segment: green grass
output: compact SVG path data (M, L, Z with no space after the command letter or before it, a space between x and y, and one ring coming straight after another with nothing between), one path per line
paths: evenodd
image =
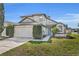
M49 42L47 41L29 41L30 43L35 44L47 43Z
M10 50L11 51L4 52L6 53L1 54L1 56L79 56L79 38L75 39L63 39L65 38L59 39L55 38L51 38L51 43L47 42L43 42L39 43L29 42L24 44L20 46Z

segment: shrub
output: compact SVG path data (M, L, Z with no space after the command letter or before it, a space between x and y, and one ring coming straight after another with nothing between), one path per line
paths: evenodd
M70 39L74 39L76 37L71 36L71 33L70 33L66 35L66 38Z
M33 38L38 39L42 38L42 29L41 25L34 25L33 28Z
M75 39L79 38L79 34L71 33L69 33L69 35L68 33L66 37L69 39Z
M55 37L55 34L59 32L59 29L55 26L57 25L53 25L51 29L52 33L53 33L53 37Z
M14 35L14 26L12 25L8 25L6 28L6 35L10 37L13 37Z

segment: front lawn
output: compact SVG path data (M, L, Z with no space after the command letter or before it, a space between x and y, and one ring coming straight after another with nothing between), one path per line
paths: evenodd
M37 43L29 42L22 45L16 48L12 49L11 50L6 52L0 55L5 56L29 56L27 55L32 56L79 56L79 39L63 39L51 38L51 42L52 40L51 44L50 42L43 42Z

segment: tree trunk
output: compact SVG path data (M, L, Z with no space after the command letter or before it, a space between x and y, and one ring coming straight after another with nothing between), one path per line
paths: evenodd
M0 36L1 38L1 34L3 30L4 26L4 8L3 3L0 3Z
M55 33L53 33L53 37L55 37Z

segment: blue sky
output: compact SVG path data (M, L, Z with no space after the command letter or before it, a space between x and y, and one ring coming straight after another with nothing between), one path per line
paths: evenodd
M69 27L76 28L78 23L79 23L79 4L75 3L76 4L70 3L71 4L65 3L61 4L63 3L6 3L4 4L5 10L5 20L15 22L19 22L21 20L20 16L29 15L37 13L44 13L51 17L51 19L57 21L57 22L61 22L68 25Z

